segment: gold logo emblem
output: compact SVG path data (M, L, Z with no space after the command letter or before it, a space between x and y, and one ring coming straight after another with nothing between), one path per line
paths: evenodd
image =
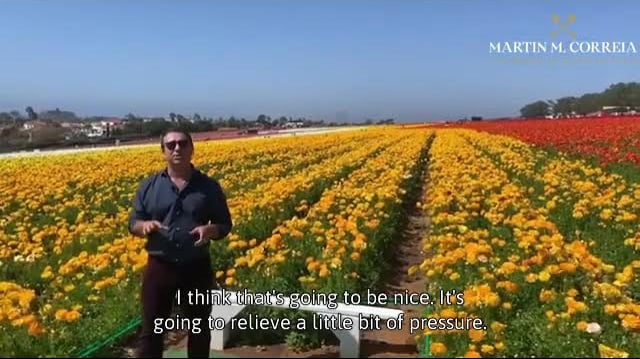
M551 36L554 39L558 37L561 33L566 32L571 39L576 40L576 33L568 27L576 21L576 14L571 14L567 16L566 21L562 21L561 17L557 14L553 14L551 18L552 22L558 27L552 31Z

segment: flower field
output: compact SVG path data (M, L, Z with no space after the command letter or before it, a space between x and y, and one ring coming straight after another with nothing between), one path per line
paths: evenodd
M486 122L476 129L409 126L377 126L351 131L295 137L196 143L193 165L220 181L228 200L235 228L223 241L211 243L215 277L223 288L284 291L361 292L380 287L407 219L407 207L416 208L431 221L421 241L422 261L409 268L408 275L426 277L428 293L454 289L465 293L463 306L435 307L429 317L480 317L488 326L486 331L425 331L416 337L416 348L438 356L454 357L639 356L640 344L640 182L573 154L594 155L607 161L622 161L625 157L610 157L587 145L588 130L562 130L573 142L563 140L549 128L524 122L498 128ZM145 240L128 235L126 222L134 192L141 179L164 166L159 146L88 153L11 159L0 162L0 344L0 355L70 356L107 337L139 315L140 275L146 263ZM627 152L637 130L612 128L599 141L614 141ZM295 333L286 338L295 343ZM415 198L423 187L423 198Z
M229 288L244 286L260 290L262 283L272 283L285 292L299 291L309 286L331 290L330 282L342 287L352 287L361 282L358 273L365 273L365 280L376 281L376 271L383 267L375 263L396 232L403 195L411 184L417 183L414 176L427 147L430 131L369 130L255 142L242 141L197 143L193 164L219 180L225 190L235 227L226 240L211 244L218 282ZM0 167L0 189L4 195L0 207L2 230L0 234L0 331L0 353L6 356L41 355L71 356L91 343L102 339L139 314L140 274L146 263L144 240L127 234L126 221L135 189L141 179L164 166L160 150L155 147L59 156L26 158L3 161ZM287 284L276 284L272 275L277 271L295 273L301 270L307 275L286 276ZM299 236L313 245L297 248ZM285 256L296 260L284 262ZM313 264L306 259L315 256Z
M636 356L640 354L640 244L638 240L640 184L626 182L621 176L608 173L585 162L542 151L513 138L463 129L438 130L430 152L428 190L420 207L433 219L430 233L424 240L425 259L415 270L428 277L429 291L456 289L464 291L464 305L459 307L436 307L432 317L480 317L487 324L487 331L424 332L432 339L430 349L433 354L451 356L574 357Z
M509 135L544 148L550 148L594 159L598 164L607 165L613 163L628 162L640 166L640 117L603 117L554 120L538 119L510 121L495 121L480 123L473 123L463 126L492 133Z

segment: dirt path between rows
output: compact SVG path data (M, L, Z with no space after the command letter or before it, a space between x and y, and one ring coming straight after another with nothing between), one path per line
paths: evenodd
M416 201L424 202L426 187L426 181L424 177L420 180L423 185L417 197L410 202L408 223L403 233L403 237L394 248L396 249L392 255L392 271L384 291L390 295L397 293L403 293L407 291L411 293L423 293L426 289L426 279L415 275L411 276L407 273L411 266L420 265L425 258L425 254L422 248L422 241L428 230L430 223L429 219L421 209L416 207ZM384 328L378 331L367 331L363 333L362 355L368 357L420 357L420 353L418 353L416 340L409 330L409 322L411 318L422 316L422 307L409 305L390 305L389 307L401 309L405 312L402 330L391 330Z

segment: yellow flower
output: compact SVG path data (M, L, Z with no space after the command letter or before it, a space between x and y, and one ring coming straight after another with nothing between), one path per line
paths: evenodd
M546 203L546 208L550 210L555 208L556 206L556 202L552 200L551 200Z
M487 354L491 355L492 354L495 352L495 348L493 346L484 344L481 347L481 352Z
M490 326L493 332L497 335L501 333L506 327L506 325L501 323L497 321L494 321Z
M543 271L538 274L539 281L540 280L542 282L546 282L550 279L550 275L549 272L545 271Z
M603 344L598 344L599 354L600 352L600 357L605 358L627 358L629 357L629 353L612 348L607 346Z

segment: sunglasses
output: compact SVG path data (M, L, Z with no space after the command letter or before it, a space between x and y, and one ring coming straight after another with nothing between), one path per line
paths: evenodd
M165 148L166 148L172 151L176 148L176 144L180 146L180 148L184 148L188 146L189 145L189 141L185 139L186 140L170 141L165 143Z

